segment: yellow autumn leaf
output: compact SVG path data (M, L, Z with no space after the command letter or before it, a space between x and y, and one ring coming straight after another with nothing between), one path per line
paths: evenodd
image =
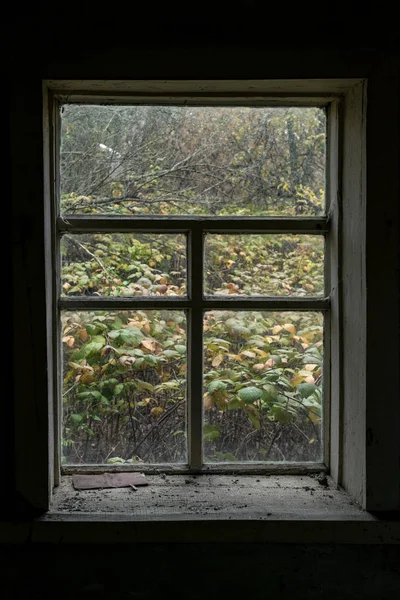
M72 347L73 346L75 342L75 338L72 336L64 336L62 339L62 341L68 345L70 347Z
M278 325L277 325L273 327L272 331L273 335L275 335L282 331L282 327Z
M245 350L245 351L240 352L242 353L240 354L249 358L255 358L256 356L256 354L254 352Z
M312 332L307 332L303 333L300 339L304 342L309 342L313 339L314 335L314 331L310 331Z
M146 406L150 403L151 399L150 397L147 397L138 402L137 403L138 406Z
M151 351L154 351L155 347L155 343L151 340L149 339L145 339L141 341L141 346Z
M132 326L136 327L140 329L142 326L142 322L138 320L134 319L128 319L128 326Z
M217 367L222 363L224 356L223 354L217 354L213 359L212 361L212 365L213 367Z
M81 376L81 382L87 385L93 382L94 381L94 377L92 373L86 373Z
M153 417L159 418L164 411L162 407L153 407L150 412Z
M305 376L303 375L297 374L290 380L293 387L297 387L299 384L304 382L305 378Z
M232 359L237 361L241 361L242 359L241 355L240 354L236 355L237 354L228 353L227 356Z
M309 411L308 416L309 419L316 425L320 424L321 420L319 416L313 411Z
M81 341L86 342L86 341L88 338L88 334L86 329L79 329L78 331L78 335Z
M203 402L204 410L208 411L212 409L212 400L209 394L207 393L205 393Z
M236 286L238 285L231 283L227 283L229 284L226 284L227 289L228 289L230 294L234 294L239 291L239 286Z
M270 360L269 358L267 362L266 360L265 367L267 367L271 368L275 366L276 364L275 360L274 360L270 358Z
M284 323L283 327L285 330L289 332L293 335L296 333L296 329L294 325L289 323L285 324Z
M262 350L258 348L254 349L254 353L255 352L261 356L261 357L266 358L270 355L269 354L263 350Z
M228 395L226 391L222 390L217 390L219 391L214 391L210 397L210 399L212 403L210 407L216 407L223 411L226 410L226 406L228 402ZM209 396L208 392L207 392L204 397ZM207 406L208 404L208 399L207 401Z

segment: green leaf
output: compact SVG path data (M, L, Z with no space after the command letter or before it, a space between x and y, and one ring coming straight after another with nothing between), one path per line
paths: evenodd
M107 327L100 323L88 323L86 326L87 333L91 336L93 336L99 332L105 330L106 328Z
M250 387L243 388L239 390L238 394L241 400L246 403L252 403L258 400L262 397L263 393L263 391L262 390L258 388L253 386L248 386Z
M292 415L281 406L277 405L274 405L270 410L271 415L274 419L275 420L282 424L286 424L290 422L293 418Z
M139 391L142 390L150 391L150 392L154 391L154 386L147 382L142 381L140 380L136 380L137 388Z
M220 431L218 427L216 426L212 426L206 423L203 427L203 433L204 441L213 441L217 439L220 435Z
M73 355L75 360L80 360L88 358L100 352L106 342L104 337L100 336L94 336L91 341L87 343L83 346Z
M143 361L144 359L144 362L152 366L153 366L157 365L159 361L157 357L149 354L150 355L145 355ZM136 363L138 362L137 360Z
M121 329L123 324L121 319L117 316L114 320L114 321L110 329L114 330Z
M227 405L228 410L231 410L240 409L244 408L244 404L237 398L232 398L228 403L228 407Z
M156 386L155 385L154 391L158 392L166 389L171 389L178 390L179 388L179 382L177 381L169 381L167 382L163 382L163 383Z
M232 329L234 333L238 336L244 337L244 338L248 337L251 333L249 329L245 327L238 325L239 326L234 326Z
M181 355L187 354L186 353L186 346L182 345L176 345L175 348L177 352Z
M215 452L215 457L222 461L236 462L237 461L236 457L232 454L228 452L225 453L221 452Z
M312 395L318 389L316 385L315 384L305 383L300 383L297 387L297 389L303 397L304 398L306 398Z
M321 355L317 348L308 348L306 352L303 356L303 361L304 363L321 365L322 364L322 360Z
M83 418L84 417L80 414L71 414L70 417L72 423L76 425L77 425L82 422Z
M216 344L221 344L229 346L231 342L228 341L221 338L213 338L211 343Z
M174 436L181 435L185 435L185 431L183 430L177 430L171 435Z
M123 391L124 385L123 383L119 383L119 384L115 386L114 391L114 395L117 396Z
M103 336L99 335L94 335L96 336L92 336L91 341L91 342L105 344L106 342L105 338Z
M260 422L258 416L251 411L248 411L248 416L253 426L256 430L259 430L261 425L260 426Z
M278 393L278 389L274 385L270 383L267 383L262 386L264 391L263 393L262 400L266 402L273 402L276 400Z
M269 370L265 377L263 379L268 382L275 383L277 382L281 374L279 370L271 370L273 369Z
M124 343L135 346L138 346L144 337L143 333L137 328L132 326L121 329L109 331L109 338L116 340L121 343Z
M226 390L227 388L227 384L221 381L216 380L218 381L212 381L209 385L207 390L209 394L213 394L214 392Z
M166 349L161 353L169 358L178 357L181 355L176 351L168 349Z

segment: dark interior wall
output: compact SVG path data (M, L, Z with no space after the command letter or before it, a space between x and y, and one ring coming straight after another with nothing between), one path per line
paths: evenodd
M57 597L61 600L95 599L102 600L173 598L191 600L240 598L244 599L287 598L302 600L332 599L337 600L395 600L399 595L400 546L356 546L274 545L256 544L246 545L221 543L212 545L148 545L113 548L103 546L74 548L39 548L8 551L0 565L0 594L4 600L24 598L35 600Z
M2 82L1 114L9 112L9 90L38 84L41 78L221 79L343 77L378 77L383 71L399 79L399 48L395 3L365 3L362 7L343 1L323 8L321 3L298 3L294 9L288 5L272 7L267 2L248 1L244 3L181 3L141 5L137 3L114 5L84 2L11 7L11 15L2 41L8 62ZM399 548L394 546L305 546L268 545L166 546L134 546L117 550L109 547L87 548L5 548L0 573L5 597L43 598L50 594L50 584L57 586L62 597L108 598L131 597L147 598L162 594L188 598L252 596L258 598L270 595L301 598L395 598L400 590ZM10 511L16 505L13 490L13 397L5 393L0 422L0 446L4 477L0 489L4 510ZM6 150L3 161L6 199L11 156ZM12 263L11 243L3 247L6 266ZM11 321L6 316L4 326L6 340L12 340ZM3 370L11 374L10 353L4 351ZM3 133L7 148L10 134L4 125ZM20 192L29 195L29 182L25 182ZM5 267L5 282L12 277ZM12 311L13 304L10 298L6 310ZM191 577L199 567L201 576ZM6 215L9 207L3 202Z

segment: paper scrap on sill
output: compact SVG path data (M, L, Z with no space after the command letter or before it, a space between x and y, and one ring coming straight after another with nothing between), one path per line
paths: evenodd
M79 475L74 475L72 479L74 489L79 490L114 488L120 488L136 486L144 486L148 485L148 481L143 473L103 473L101 474Z

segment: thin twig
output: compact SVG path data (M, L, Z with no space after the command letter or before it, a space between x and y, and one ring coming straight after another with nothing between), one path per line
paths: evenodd
M162 422L166 419L181 405L186 401L184 399L176 404L158 420L142 439L136 445L130 454L133 456L137 455L136 454L138 449L150 435L157 427L159 427Z

